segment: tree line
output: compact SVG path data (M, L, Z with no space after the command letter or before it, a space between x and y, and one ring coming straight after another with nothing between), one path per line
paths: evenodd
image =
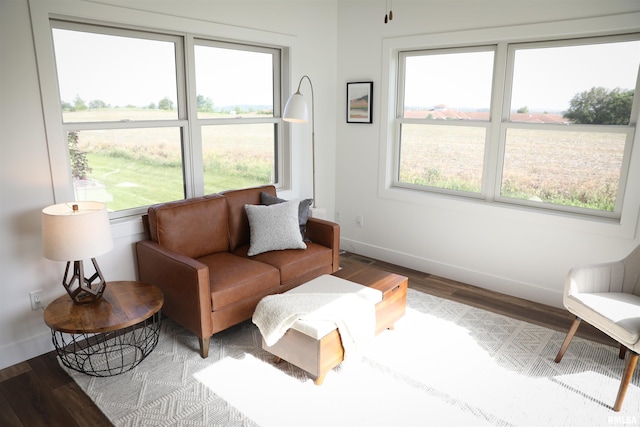
M116 106L114 107L101 100L92 100L87 102L77 94L73 102L61 101L62 111L69 112L84 111L94 109L119 108L138 108L155 109L171 111L175 108L174 102L167 97L162 98L157 104L152 102L145 107L140 107L132 105L127 105L123 107ZM196 100L198 112L214 112L214 105L213 101L210 97L206 97L202 95L197 95ZM232 109L238 114L256 111L263 111L259 108L254 108L250 106L235 106L222 108L217 112L227 112Z
M73 102L61 101L62 111L72 112L79 111L83 111L91 109L120 108L119 106L113 107L101 100L92 100L88 102L85 101L77 94ZM148 106L141 108L153 109L170 110L174 109L174 102L166 96L156 103L151 102ZM139 107L132 105L127 105L123 108L139 108Z
M563 114L563 117L576 124L628 125L630 119L634 93L634 90L624 90L617 88L610 90L603 87L594 87L589 90L584 91L577 94L570 100L569 107ZM517 113L529 113L529 106L524 106L517 109Z
M570 102L570 106L563 116L575 123L581 124L628 125L630 120L634 91L617 88L611 90L601 87L594 87L589 90L575 95Z

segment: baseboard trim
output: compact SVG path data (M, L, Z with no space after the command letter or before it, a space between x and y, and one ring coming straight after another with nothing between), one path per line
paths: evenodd
M53 350L54 348L51 339L51 335L48 331L43 333L33 336L25 340L7 345L0 348L0 370L27 360L36 357Z
M562 291L544 288L537 285L491 274L484 272L420 257L410 254L341 237L341 249L354 253L415 270L435 275L490 290L559 308L563 308L562 301Z

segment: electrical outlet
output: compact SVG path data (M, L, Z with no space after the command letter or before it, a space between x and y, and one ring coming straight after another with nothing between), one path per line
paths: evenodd
M29 293L30 297L31 304L32 310L35 310L43 308L42 301L42 290L34 290Z
M360 215L356 215L356 224L360 227L364 227L364 222L363 215L359 214Z
M336 223L340 223L341 217L341 213L340 211L336 211L335 214L335 221Z

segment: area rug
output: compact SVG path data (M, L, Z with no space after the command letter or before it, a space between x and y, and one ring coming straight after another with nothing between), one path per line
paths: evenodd
M261 349L261 338L256 326L249 321L213 336L208 359L199 358L197 338L170 320L164 320L159 344L149 357L132 371L111 378L98 378L67 371L116 426L425 426L470 426L485 425L508 426L557 426L640 425L640 376L637 369L620 413L611 410L625 363L617 357L619 349L575 337L560 364L553 360L566 334L409 289L406 316L397 322L395 330L384 331L366 346L360 357L338 367L328 374L323 385L317 387L307 373L285 362L274 364L271 355Z

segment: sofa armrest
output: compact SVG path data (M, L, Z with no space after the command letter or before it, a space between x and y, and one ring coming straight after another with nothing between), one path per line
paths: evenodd
M136 242L138 272L140 281L157 286L163 291L165 302L162 311L168 316L201 338L207 338L212 335L211 304L211 297L208 267L196 260L165 248L156 243L149 240Z
M328 247L332 249L332 272L338 272L340 260L340 228L339 224L317 218L309 217L307 222L306 233L306 237L313 242Z

